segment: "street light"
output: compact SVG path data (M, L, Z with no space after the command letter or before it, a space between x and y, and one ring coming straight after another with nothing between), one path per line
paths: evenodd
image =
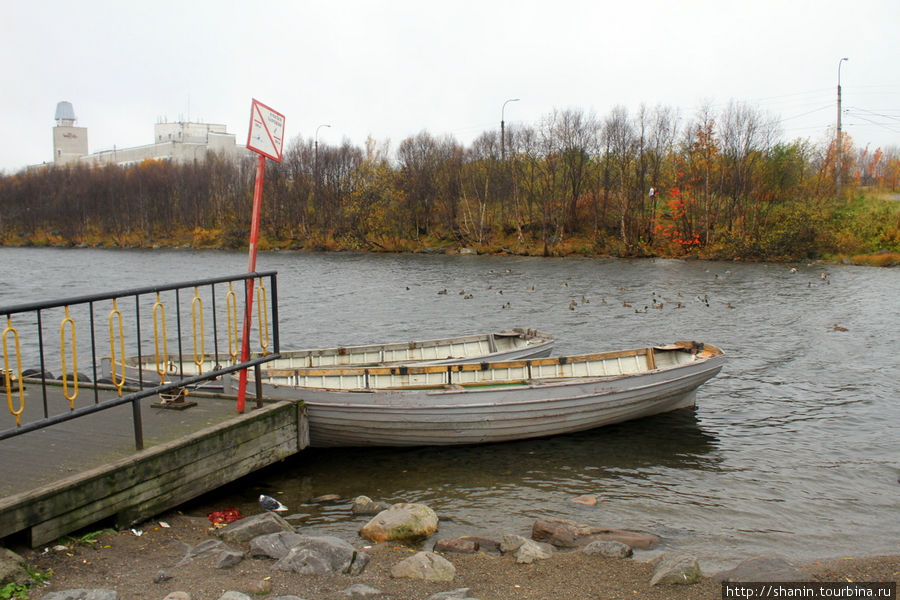
M318 137L319 131L322 127L326 127L330 128L332 126L329 124L322 124L317 127L315 134L314 150L315 154L314 171L318 172L317 171L318 144Z
M314 151L314 202L315 204L319 184L318 171L318 137L319 131L322 127L326 127L330 128L332 126L329 124L322 124L317 127L315 134Z
M507 104L511 102L516 102L520 100L518 97L514 99L509 99L504 102L502 106L501 113L501 160L505 160L505 126L504 117L506 103Z
M842 149L841 107L841 87L840 78L841 66L844 61L849 61L849 58L844 57L839 60L838 71L837 98L837 131L836 142L837 146L836 151L836 197L840 200L841 192Z

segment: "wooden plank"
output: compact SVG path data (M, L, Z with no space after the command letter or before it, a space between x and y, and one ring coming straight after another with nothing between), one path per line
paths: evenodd
M648 348L646 351L647 368L651 371L656 369L655 352L653 348Z
M69 511L74 507L79 510L90 512L100 508L105 503L121 502L130 491L123 494L120 490L128 489L134 481L150 480L169 474L171 480L179 474L171 474L182 465L200 461L210 456L215 458L217 454L236 444L235 426L220 428L208 432L206 439L211 439L214 443L204 443L205 437L195 438L182 447L169 448L168 452L147 452L115 462L108 466L95 469L80 476L70 477L65 481L32 492L19 495L17 506L27 507L28 511L20 511L20 516L33 522L47 519ZM246 428L259 430L255 437L264 436L270 424L269 419L259 421L249 421L244 424ZM0 515L0 536L8 525L7 518L10 513L4 510ZM23 528L32 523L20 521L11 525ZM239 436L241 441L247 441L247 436Z
M297 443L298 451L305 449L310 445L308 410L306 404L302 401L297 403L297 409L298 413L297 422Z
M127 511L113 510L109 514L136 514L132 523L182 503L245 475L250 472L296 453L296 435L294 427L285 427L250 441L241 443L226 452L212 453L200 461L180 461L179 467L155 478L141 479L141 473L137 474L135 485L119 494L121 499L108 499L102 505L115 507L123 504L129 507ZM176 498L175 504L167 504L170 498ZM217 446L217 441L211 441L211 446ZM88 511L80 510L89 515Z
M0 442L0 454L5 458L0 463L0 499L42 486L97 466L107 464L135 453L131 406L121 406L28 433ZM200 429L224 422L236 416L233 402L211 397L186 412L164 411L150 408L153 398L142 399L144 441L147 448L190 435ZM58 400L52 393L49 398L51 404Z
M117 480L127 481L135 476L134 471L138 465L157 456L177 456L186 452L196 452L192 449L197 445L202 448L203 440L220 432L229 432L225 438L228 444L260 435L272 428L272 419L281 419L285 417L279 413L287 411L288 421L293 421L292 409L289 403L280 403L265 408L253 415L234 418L224 423L200 430L183 438L155 446L149 449L92 469L59 480L45 486L8 497L0 501L0 536L4 535L3 530L4 518L8 510L21 505L31 504L35 498L48 496L76 485L83 489L84 498L103 498L121 485ZM159 473L145 473L145 476L158 476L160 472L172 469L165 460L157 463ZM206 454L216 452L215 448L208 448L189 458L193 460L203 458ZM235 437L234 430L242 430L241 438Z
M37 524L31 527L31 545L37 546L50 542L67 533L89 525L105 518L115 516L117 526L127 527L223 485L256 469L264 467L293 453L277 451L271 447L263 447L251 456L240 455L234 462L222 462L211 458L200 465L202 471L194 475L192 479L179 486L157 488L147 500L136 505L130 495L135 489L125 489L120 495L124 497L123 502L116 502L109 498L105 502L83 507ZM152 482L142 482L145 491L153 486Z
M190 488L197 483L197 487L204 485L199 479L213 475L222 476L222 484L243 476L252 469L239 473L245 461L254 461L257 456L268 459L270 464L297 452L295 427L291 426L271 431L268 435L261 436L229 448L230 452L209 453L202 461L179 461L179 466L152 480L142 481L138 473L138 483L129 491L130 495L127 499L130 505L137 506L151 501L155 498L164 496L174 490L186 487ZM215 487L202 490L198 495L203 493ZM209 444L216 446L217 439Z
M118 514L120 522L134 522L181 503L261 467L277 461L298 451L298 411L292 404L281 402L264 408L249 418L245 416L202 430L183 439L161 445L107 465L4 500L0 504L0 537L31 527L32 544L42 544L103 518Z
M262 448L251 456L244 457L238 462L225 465L211 461L208 472L203 478L189 481L183 486L168 488L165 492L137 505L132 506L115 514L118 527L127 527L182 504L210 491L218 488L248 474L291 456L296 452L294 440L290 442L279 446Z
M119 524L130 524L182 503L295 452L295 434L280 446L273 446L262 437L258 445L243 444L239 446L240 452L223 461L221 457L212 455L202 462L185 465L162 481L152 479L141 481L139 472L135 487L124 489L114 496L78 508L41 523L32 528L32 544L40 544L53 539L61 534L90 524L102 518L119 514Z

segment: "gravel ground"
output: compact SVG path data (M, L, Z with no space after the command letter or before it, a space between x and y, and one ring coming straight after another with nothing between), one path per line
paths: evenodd
M366 584L385 592L374 599L425 600L434 593L468 587L479 600L619 599L666 600L716 600L721 598L721 585L707 578L692 586L649 586L652 566L634 559L609 559L562 550L549 559L526 565L517 565L511 556L446 554L457 570L455 580L446 584L391 578L390 568L415 550L387 542L366 550L372 558L364 572L357 577L342 576L310 577L272 570L272 560L248 558L229 570L217 569L212 558L200 558L187 565L174 567L184 556L186 544L194 546L211 536L208 520L171 513L158 519L172 526L164 529L154 520L143 525L141 537L129 531L102 533L91 543L69 543L67 551L21 551L29 564L54 571L48 586L32 590L31 599L38 599L53 591L78 588L116 589L123 600L161 600L173 590L189 592L192 600L217 600L225 591L236 590L258 598L292 594L308 600L347 600L344 591L353 584ZM802 567L818 581L897 581L900 576L900 555L820 562ZM157 584L154 579L162 568L173 578Z

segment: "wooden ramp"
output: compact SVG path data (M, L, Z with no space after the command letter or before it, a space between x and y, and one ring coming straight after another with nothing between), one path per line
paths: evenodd
M64 535L112 517L117 527L128 527L298 452L309 443L304 407L299 403L280 401L237 415L233 399L191 396L198 406L181 411L152 408L153 398L142 401L145 450L135 451L130 406L119 407L0 441L0 539L15 535L34 548L54 541ZM0 419L0 429L12 426L8 415Z

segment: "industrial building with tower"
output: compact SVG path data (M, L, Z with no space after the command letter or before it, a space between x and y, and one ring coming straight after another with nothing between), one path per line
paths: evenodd
M235 135L227 132L225 124L215 124L179 121L175 122L157 122L154 127L154 143L128 148L117 148L89 153L87 127L77 127L73 105L68 100L57 103L55 118L56 124L53 128L53 165L83 164L94 166L135 164L145 160L168 160L176 162L190 162L196 160L204 160L210 151L230 158L246 156L250 154L244 146L237 145Z

